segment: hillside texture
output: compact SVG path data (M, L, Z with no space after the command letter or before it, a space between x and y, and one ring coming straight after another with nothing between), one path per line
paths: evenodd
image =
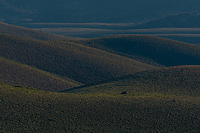
M48 92L41 92L33 89L16 87L0 84L0 131L3 132L65 132L69 133L74 132L86 132L90 133L95 132L115 132L119 133L124 132L134 132L138 133L145 132L181 132L183 133L199 131L200 117L199 109L200 105L200 99L196 97L185 97L165 96L161 97L147 96L131 96L95 95L91 94L85 95L56 93Z
M146 58L152 60L157 63L166 66L190 65L200 65L200 46L192 44L186 43L181 42L163 38L150 36L136 35L123 35L121 36L116 36L108 37L96 38L92 39L75 41L75 42L83 44L89 46L110 51L118 52L137 57Z
M26 65L22 65L22 64L0 58L0 82L2 83L19 86L20 85L29 87L33 88L37 88L38 90L49 91L59 91L67 89L81 85L81 84L77 82L70 79L65 79L56 75L51 74Z
M45 71L66 77L85 84L96 82L103 80L121 76L149 69L157 68L157 67L143 63L124 57L93 48L74 43L55 41L38 41L24 38L5 34L0 34L0 56L12 60L19 62L23 64L29 65Z
M199 65L197 66L179 66L164 68L159 69L155 70L150 70L142 72L139 72L133 75L130 75L119 78L113 79L95 84L75 88L73 89L67 90L64 92L77 93L102 93L117 94L121 94L122 92L126 92L127 94L134 95L146 95L144 94L150 95L148 94L157 95L163 95L163 94L167 95L188 96L194 96L199 97L200 95L200 88L199 90L200 82L200 67Z

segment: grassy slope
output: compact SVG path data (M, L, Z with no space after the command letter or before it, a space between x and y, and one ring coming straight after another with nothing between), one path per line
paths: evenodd
M24 38L5 34L0 34L0 56L12 60L20 62L40 69L46 71L66 77L77 81L85 84L89 83L98 82L98 81L112 78L133 73L147 69L152 69L157 67L143 63L127 58L112 54L104 51L73 43L64 42L42 41L38 41Z
M135 35L125 35L121 36L105 37L85 40L80 40L75 42L77 42L88 46L95 47L101 49L107 49L112 51L124 53L133 56L145 58L152 60L157 63L166 66L188 65L199 65L200 63L200 47L196 45L181 42L168 39L166 39L158 37L147 36Z
M200 115L199 111L200 107L200 100L198 97L172 96L135 96L103 95L85 94L87 95L71 94L63 93L41 92L33 89L16 87L0 84L0 131L5 132L95 132L148 132L192 132L200 130L199 128L200 120L199 122ZM172 102L175 98L176 102Z
M0 33L11 34L11 35L15 35L28 38L39 40L65 40L72 39L72 37L69 37L63 36L47 33L34 30L18 26L16 26L8 24L1 22L0 23ZM73 39L75 39L74 37Z
M103 93L120 94L125 91L129 94L132 95L156 94L159 95L165 94L172 95L170 94L176 95L199 96L200 94L200 88L199 90L200 82L200 66L176 66L174 67L162 68L155 70L150 70L142 72L139 72L133 75L130 75L119 78L98 83L94 85L75 88L67 91L65 92L76 93Z
M77 82L70 79L67 79L65 80L49 73L26 65L22 65L22 64L0 58L0 82L12 85L19 85L26 86L34 88L37 88L38 90L49 91L59 91L67 89L81 85L81 84Z

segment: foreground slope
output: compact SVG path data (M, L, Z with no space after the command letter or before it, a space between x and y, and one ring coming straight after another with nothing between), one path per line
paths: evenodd
M1 22L0 23L0 33L11 34L11 35L15 35L28 38L39 40L65 40L72 39L72 37L69 37L63 36L47 33L34 30L18 26L16 26L8 24ZM73 39L75 39L74 37Z
M200 107L200 99L196 97L160 96L155 97L153 96L138 96L100 95L86 94L88 95L71 94L61 93L43 92L28 88L21 88L0 84L0 131L3 132L68 132L66 133L75 132L141 132L184 132L182 133L199 131L200 117L199 109ZM176 102L173 102L175 98Z
M12 85L14 85L19 86L17 85L27 86L33 88L37 88L38 90L49 91L59 91L67 89L81 85L81 84L77 82L70 79L64 79L55 75L53 75L49 73L43 71L26 65L22 65L22 64L0 58L0 82Z
M140 35L123 35L119 36L105 37L85 40L80 40L75 42L80 43L88 46L95 47L101 49L106 49L111 51L118 52L130 55L132 56L146 58L165 66L189 65L200 65L200 46L192 44L186 43L181 42L163 38L150 36Z
M127 58L107 52L93 48L74 43L65 42L59 41L38 41L24 38L5 34L0 34L0 56L12 60L20 62L27 65L33 66L42 70L46 71L72 79L85 84L96 82L103 80L121 76L149 69L157 68L157 67L143 63Z
M200 66L174 66L176 67L159 68L161 69L154 70L150 70L142 72L139 72L133 75L130 75L115 79L106 81L91 85L79 87L73 89L67 90L64 92L77 93L103 93L120 94L123 92L125 92L131 95L150 94L156 94L161 95L165 94L170 95L178 95L195 96L199 97L200 95Z

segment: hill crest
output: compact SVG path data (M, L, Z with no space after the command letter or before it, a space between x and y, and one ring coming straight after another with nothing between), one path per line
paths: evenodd
M125 54L129 56L133 56L133 58L137 58L137 57L146 59L148 60L149 59L161 65L168 66L189 65L200 65L200 46L192 44L182 42L163 38L159 37L148 36L142 35L120 35L122 36L117 36L105 37L89 39L75 41L75 42L92 47L98 48L100 49L104 49L108 51L113 51L119 53Z
M147 95L151 94L156 95L154 94L163 95L181 95L194 96L199 97L200 93L200 89L198 88L200 81L200 76L199 78L200 72L200 66L195 65L195 66L191 65L193 66L175 66L171 67L161 68L154 70L149 70L141 72L136 73L133 75L129 75L118 78L112 79L94 84L70 89L62 92L73 93L100 93L119 94L123 92L126 92L131 95Z
M0 57L0 73L1 77L0 78L0 82L3 83L11 85L20 85L29 87L33 88L37 88L38 90L47 91L59 91L71 88L77 86L82 85L82 84L72 80L71 79L63 78L57 75L53 74L34 68L30 66L25 65L18 62L11 61Z

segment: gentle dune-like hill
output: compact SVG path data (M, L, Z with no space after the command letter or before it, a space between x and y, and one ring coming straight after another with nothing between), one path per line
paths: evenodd
M69 37L58 35L48 33L39 31L26 28L18 26L16 26L8 24L1 22L0 23L0 33L10 34L13 35L29 38L39 40L61 40L76 39L72 37Z
M95 84L79 87L64 91L64 92L73 93L103 93L120 94L124 92L125 92L132 95L156 94L167 95L179 95L200 96L200 66L176 66L172 67L162 68L155 70L151 70L135 73L137 74L125 76L120 78L112 79L114 80L103 81Z
M63 79L63 78L41 70L25 65L11 61L1 58L0 59L0 82L2 83L19 86L20 87L19 85L26 86L33 88L37 88L38 90L49 91L59 91L67 89L81 85L81 83L79 83L70 79Z
M144 70L157 68L157 67L127 58L100 50L86 46L74 43L65 42L59 41L38 41L20 37L14 36L12 35L0 34L0 56L12 60L19 62L23 64L29 65L45 71L66 77L85 84L96 82L133 73Z
M3 84L0 84L0 106L1 110L0 117L0 131L3 132L65 132L69 133L76 132L85 132L89 133L96 132L114 132L118 133L125 132L174 132L180 132L184 133L191 132L195 132L199 131L200 117L199 109L200 105L200 99L197 97L171 96L136 96L99 94L85 94L85 95L49 92L44 92L25 87L16 87Z
M192 44L186 43L181 42L163 38L150 36L138 35L121 35L123 36L118 36L106 37L83 40L75 41L79 43L89 46L112 51L127 54L132 56L146 58L165 66L169 66L188 65L200 65L200 46Z

